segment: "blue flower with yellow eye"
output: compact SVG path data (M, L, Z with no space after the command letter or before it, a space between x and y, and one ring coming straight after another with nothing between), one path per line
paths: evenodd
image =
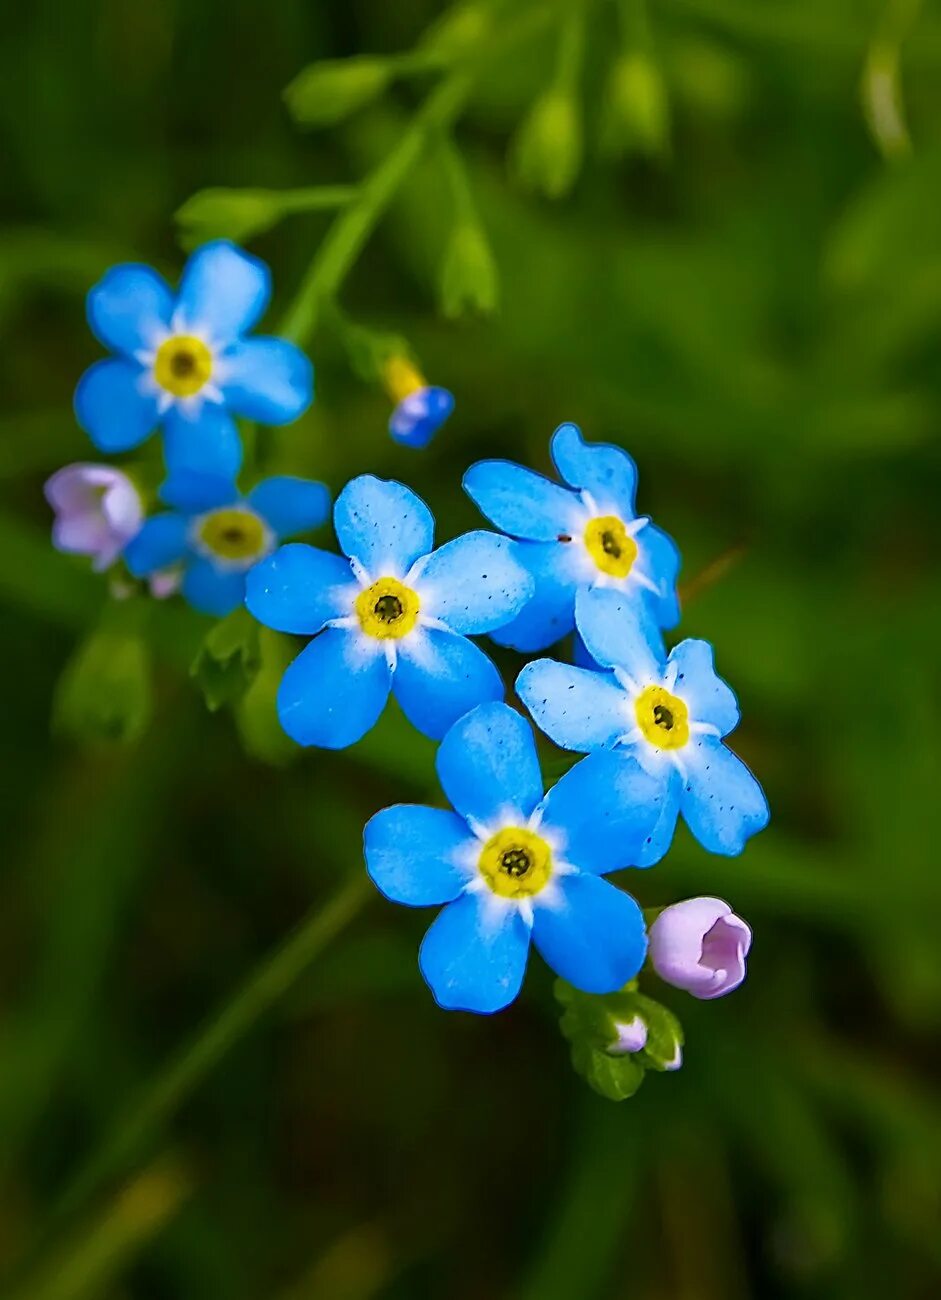
M646 924L637 902L601 877L633 862L659 816L657 782L636 763L608 753L593 754L575 766L545 795L531 726L504 703L481 704L457 722L445 736L437 754L438 777L454 812L420 805L398 805L379 812L365 825L364 846L367 870L380 891L391 901L417 907L445 905L425 935L420 952L420 969L440 1007L489 1014L508 1006L521 990L531 940L556 974L586 993L611 993L623 987L639 970L646 956Z
M281 538L312 529L325 521L329 508L329 492L322 483L283 475L262 481L243 499L231 478L180 472L166 481L159 495L173 510L150 517L124 552L125 561L133 576L170 578L178 573L184 598L198 611L222 618L244 602L246 577L252 567L274 550Z
M657 826L644 847L638 865L650 865L663 856L671 842L680 813L697 839L712 852L728 855L740 854L748 838L765 827L770 813L762 788L747 767L722 741L740 721L734 692L714 672L712 648L703 640L685 639L666 656L658 629L619 592L602 590L580 591L575 605L578 631L596 665L609 671L594 671L541 658L525 666L515 688L539 727L558 745L577 752L608 751L639 763L656 780L660 810Z
M550 444L555 467L568 486L562 486L522 466L504 460L481 461L470 468L464 478L464 488L480 509L497 527L518 540L517 555L534 576L534 598L517 619L500 631L493 639L522 651L543 649L573 630L576 592L588 588L613 588L638 608L646 609L660 627L671 628L680 619L676 583L680 560L674 542L647 518L634 515L636 467L628 454L614 445L586 443L575 424L563 424L555 431Z
M313 369L308 359L293 343L273 337L244 337L261 318L270 297L270 274L265 264L223 239L200 247L188 260L176 295L158 273L145 265L129 264L112 267L88 295L87 314L94 335L116 355L96 363L82 376L75 393L75 414L97 448L108 453L127 451L139 445L162 423L166 465L171 475L183 470L234 478L242 462L242 448L233 415L276 426L297 418L313 400Z
M391 691L416 729L439 739L454 721L480 702L504 698L503 683L493 663L467 636L491 632L516 616L532 594L532 578L514 557L509 539L483 530L467 533L433 551L434 517L421 499L404 485L365 474L349 482L335 502L334 525L343 557L300 544L283 547L249 574L247 607L258 620L273 629L314 638L285 672L278 694L278 712L285 732L300 744L339 750L355 743L377 722Z

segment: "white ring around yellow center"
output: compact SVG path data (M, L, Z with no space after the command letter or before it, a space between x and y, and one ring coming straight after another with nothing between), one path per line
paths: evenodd
M382 577L360 592L355 601L355 611L364 633L381 640L397 639L405 636L415 628L420 610L419 597L414 590L393 577Z
M645 739L651 744L663 750L676 750L686 745L690 737L689 713L686 703L662 686L650 685L637 696L634 703L637 723Z
M213 360L211 352L203 341L193 336L179 335L167 339L158 349L154 362L154 377L162 388L177 397L189 397L199 392L209 380L212 374Z
M507 898L526 898L539 893L548 884L553 869L551 849L547 841L534 832L525 828L511 826L497 832L484 843L478 862L478 870L490 889L498 895Z
M612 577L625 578L630 572L638 553L637 544L628 532L622 520L615 516L600 516L590 519L585 528L584 539L586 549L599 570Z
M268 539L267 531L261 518L251 510L240 506L222 508L206 514L198 524L198 537L203 549L216 558L235 564L246 564L261 557L266 548Z

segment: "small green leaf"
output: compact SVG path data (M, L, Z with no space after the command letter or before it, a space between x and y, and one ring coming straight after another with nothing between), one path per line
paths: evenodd
M235 707L235 720L244 749L251 757L275 766L282 766L300 753L300 748L286 734L281 726L276 707L277 692L284 671L294 656L297 644L292 639L258 625L261 665L252 682L238 700Z
M53 730L79 742L131 743L141 737L149 725L153 712L152 668L149 649L139 629L117 627L107 614L101 626L77 648L59 680L53 703Z
M683 1031L678 1020L666 1007L652 999L640 994L635 994L634 999L637 1010L647 1023L648 1035L646 1046L642 1054L646 1065L660 1071L676 1070L682 1061Z
M393 71L388 61L370 56L358 56L347 59L316 62L304 69L284 90L284 99L291 114L299 125L310 127L330 126L340 122L377 98L389 84Z
M204 639L190 670L203 692L207 706L212 712L242 696L254 680L261 666L259 626L245 608L239 608L213 626Z

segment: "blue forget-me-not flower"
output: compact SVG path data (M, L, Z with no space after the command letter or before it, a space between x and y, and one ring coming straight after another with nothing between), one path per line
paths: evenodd
M338 750L356 742L375 724L392 690L409 720L423 733L439 739L453 722L479 703L503 698L503 683L493 663L467 636L492 631L516 616L531 596L533 582L507 538L485 531L472 531L433 551L434 518L425 503L405 485L364 474L348 483L336 501L333 519L342 557L305 545L284 546L251 573L247 590L247 607L259 621L277 630L314 638L286 670L278 694L278 715L287 734L300 743Z
M263 262L221 239L204 245L188 259L176 295L153 268L137 264L114 266L88 294L88 320L97 338L117 355L93 364L80 379L75 396L76 417L98 448L106 453L125 452L141 444L162 422L166 464L170 475L182 470L234 477L241 466L242 447L233 416L238 415L274 426L292 421L304 411L313 397L313 369L308 359L292 342L272 337L244 337L261 318L270 297L270 273Z
M231 478L182 472L168 479L159 494L173 510L150 517L124 551L124 559L133 576L144 577L182 569L182 594L196 610L219 617L229 614L244 602L246 573L277 546L281 538L312 529L325 521L329 508L329 492L322 483L283 475L262 481L243 499Z
M680 813L696 837L711 852L729 855L740 854L748 838L768 824L769 809L761 786L743 762L722 741L736 727L740 716L735 694L714 672L712 648L703 640L685 639L666 656L657 627L618 591L579 591L576 607L577 628L592 658L606 671L594 671L541 658L525 666L515 687L539 727L559 746L580 752L612 749L639 762L656 779L662 807L658 823L641 856L643 866L658 861L670 845Z
M679 555L672 540L645 517L635 516L636 467L628 453L613 445L586 443L575 424L561 424L551 439L552 458L567 488L519 465L503 460L480 461L465 473L464 488L493 524L518 540L517 554L535 578L535 595L521 615L493 638L522 652L546 648L573 629L576 592L585 588L614 588L639 607L645 607L660 627L674 627L680 615L676 592Z
M658 783L637 763L606 752L592 755L577 764L545 795L532 729L525 719L504 703L487 703L462 717L445 736L437 755L437 774L454 812L420 805L400 805L381 810L366 825L363 841L368 873L388 899L411 906L444 906L424 937L420 953L420 970L441 1007L491 1014L507 1006L520 991L532 939L551 969L574 986L589 993L611 993L635 977L644 961L647 941L643 914L634 899L600 877L632 863L658 817Z

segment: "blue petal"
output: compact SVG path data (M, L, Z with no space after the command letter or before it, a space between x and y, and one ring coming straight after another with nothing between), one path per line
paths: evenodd
M423 611L443 622L454 632L466 634L484 633L503 626L519 613L533 594L534 580L517 558L520 546L506 537L480 530L465 534L447 543L429 556L417 579Z
M578 592L575 604L575 614L578 630L591 657L603 667L620 668L639 683L660 680L663 672L665 653L659 632L643 603L638 601L633 593L626 593L607 588L584 588Z
M153 349L169 329L174 305L173 294L163 278L147 265L125 264L112 267L90 291L87 298L87 312L90 328L105 346L132 358L139 351Z
M353 579L348 562L341 557L304 544L294 543L280 548L249 571L246 587L246 604L253 617L263 624L277 631L300 635L312 635L320 631L328 620L349 613L359 588Z
M484 824L506 808L523 818L528 817L542 798L543 785L532 729L521 715L503 703L487 703L479 706L459 720L446 735L438 751L436 765L442 788L456 811L465 817Z
M142 577L180 562L188 550L188 532L189 522L183 515L176 513L165 513L152 516L146 520L141 529L124 550L123 557L133 577Z
M455 722L477 705L487 701L502 700L504 691L502 679L488 656L468 639L445 630L426 628L399 642L397 666L393 678L393 691L409 721L421 732L439 740Z
M506 460L489 460L476 463L466 471L463 481L464 489L482 512L496 527L516 537L537 541L553 541L580 528L583 512L576 494L527 468Z
M281 425L291 422L303 413L313 400L314 369L307 356L293 343L275 337L257 337L239 343L228 349L219 365L224 368L221 386L227 404L235 413L268 425Z
M634 460L621 448L612 444L586 443L576 425L565 422L552 435L550 446L553 460L562 478L574 488L588 491L593 498L600 515L614 514L627 522L634 518L637 472Z
M158 494L163 501L175 509L189 515L199 514L234 502L240 497L233 478L192 472L187 470L180 470L167 479L161 486Z
M462 851L476 843L465 822L450 811L417 805L397 805L378 812L367 822L364 832L364 849L368 873L379 890L392 901L410 906L426 906L446 903L458 898L467 882L468 872L456 865Z
M75 392L74 407L77 420L99 450L108 453L127 451L139 445L152 433L158 421L156 396L142 390L144 372L140 366L123 360L104 360L93 365L82 375Z
M560 852L565 861L583 871L601 874L635 864L642 853L645 840L651 836L661 815L667 783L644 770L633 756L626 752L598 751L583 759L567 772L547 794L543 804L543 825L558 833L563 842Z
M452 412L454 405L454 398L451 392L441 387L430 386L422 388L403 399L394 409L389 420L389 433L393 440L403 445L418 449L425 448Z
M616 992L637 975L646 957L647 939L643 914L634 899L611 884L595 876L580 874L559 878L558 888L534 897L533 940L548 965L563 979L584 992L600 994Z
M736 698L730 687L715 673L712 646L705 641L689 638L677 645L670 654L669 662L677 667L676 690L688 704L691 719L716 726L723 737L738 725L740 714Z
M633 727L626 714L628 697L611 674L590 671L548 659L541 659L524 666L516 681L516 691L540 729L556 744L563 748L586 753L604 747L612 747L620 736Z
M182 333L192 330L204 333L214 345L233 341L255 325L266 308L270 293L270 274L266 265L226 240L218 240L206 244L193 253L186 264L181 281L177 304L179 319L175 326Z
M679 622L680 610L676 587L681 558L676 545L667 534L649 522L636 536L639 557L636 562L659 589L659 596L644 589L643 594L661 628L670 629Z
M329 511L330 499L329 491L323 483L292 476L275 476L260 483L249 493L248 502L266 521L279 538L310 530L324 522Z
M574 625L574 603L579 581L578 558L571 546L556 542L524 542L517 543L516 555L530 572L535 584L532 597L518 616L505 626L490 634L495 642L524 652L545 649L570 632Z
M383 653L372 646L364 647L361 638L345 629L328 628L315 638L287 668L278 691L277 704L280 721L286 733L299 744L341 750L361 739L377 721L387 701L390 685L390 670Z
M351 480L337 498L334 509L334 524L340 546L345 554L361 563L373 578L385 575L404 576L416 559L428 553L433 547L434 519L426 504L409 488L392 480L385 480L366 474Z
M687 779L681 793L681 811L692 832L702 845L711 852L730 856L741 853L749 837L765 827L769 819L769 808L760 784L742 761L715 737L703 737L683 749L683 757L687 767Z
M632 865L641 868L648 868L661 860L671 845L680 811L680 791L682 780L676 768L665 768L661 777L663 782L661 812L656 824L649 835L644 841Z
M245 586L245 572L219 569L208 559L202 557L193 560L185 572L181 590L185 599L199 612L217 617L224 617L240 606L244 602Z
M168 473L174 475L180 471L236 479L242 462L242 445L237 428L232 418L222 406L204 400L198 411L190 414L175 405L164 416L164 456Z
M524 977L530 938L529 931L516 908L494 909L490 899L479 895L465 895L443 909L427 932L421 946L419 960L421 972L438 1004L444 1009L490 1014L503 1009L517 997Z

